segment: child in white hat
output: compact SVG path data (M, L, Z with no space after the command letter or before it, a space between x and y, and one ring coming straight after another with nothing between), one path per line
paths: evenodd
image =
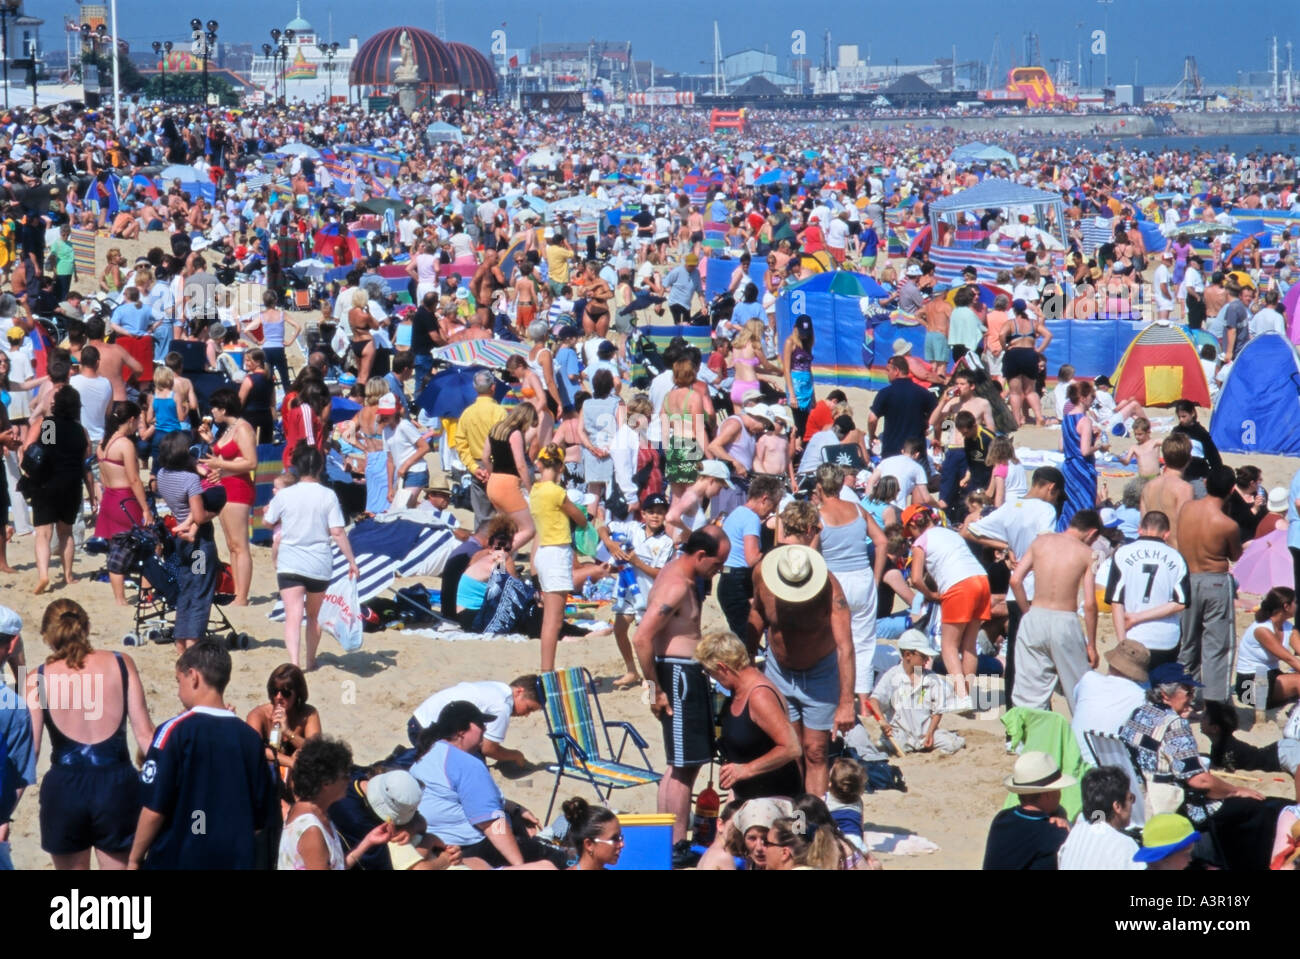
M883 716L882 731L905 752L937 750L946 755L951 755L964 747L965 741L959 734L939 728L948 694L946 683L929 669L929 662L941 654L921 630L909 629L902 634L897 643L902 662L888 669L878 681L869 699L874 710Z

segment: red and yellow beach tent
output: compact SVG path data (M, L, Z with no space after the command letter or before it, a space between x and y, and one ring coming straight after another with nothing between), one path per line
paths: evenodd
M1119 405L1133 398L1144 406L1169 406L1179 399L1188 399L1198 406L1209 408L1211 403L1209 386L1194 343L1180 326L1164 321L1156 321L1141 331L1126 350L1113 377L1115 402Z

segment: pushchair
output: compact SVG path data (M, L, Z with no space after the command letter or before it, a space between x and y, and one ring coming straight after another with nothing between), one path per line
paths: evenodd
M122 572L137 589L133 629L123 637L123 644L129 646L143 645L147 642L168 643L173 642L173 627L167 623L167 613L175 608L180 590L172 544L171 528L175 525L174 516L148 524L132 521L132 529L113 538L109 553L109 569ZM233 600L235 589L232 571L228 563L221 562L218 569L217 584L204 638L226 643L228 648L248 649L253 637L237 630L221 608Z

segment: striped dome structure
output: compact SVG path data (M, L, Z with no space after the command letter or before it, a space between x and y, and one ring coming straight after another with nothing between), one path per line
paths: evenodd
M349 71L349 85L356 86L385 87L394 84L394 76L401 63L400 37L405 30L411 38L421 86L456 87L458 83L458 66L456 57L450 49L432 33L412 26L401 26L380 31L361 45Z
M456 42L449 42L445 44L452 52L457 62L458 85L460 89L467 91L476 91L488 94L494 93L497 88L496 72L491 63L480 51L467 44Z

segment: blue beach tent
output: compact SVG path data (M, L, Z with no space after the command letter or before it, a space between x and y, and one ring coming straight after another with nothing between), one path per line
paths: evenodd
M1229 372L1211 419L1210 435L1221 452L1300 456L1300 361L1295 348L1285 335L1269 332L1252 339L1243 349Z

